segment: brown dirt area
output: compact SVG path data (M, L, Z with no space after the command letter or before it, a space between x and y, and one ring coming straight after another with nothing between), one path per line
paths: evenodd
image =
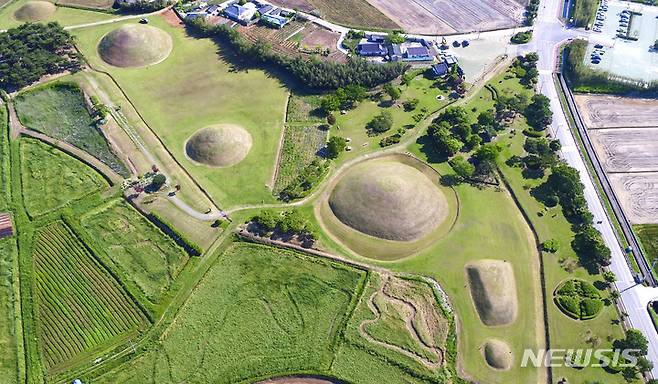
M609 175L612 184L627 216L633 224L653 224L658 223L658 172L653 172L649 173L629 174L615 174Z
M461 1L443 0L366 0L382 12L409 33L428 34L449 34L499 29L519 25L523 20L524 7L518 2L513 0L465 0Z
M347 60L347 56L338 50L337 46L340 38L339 34L328 30L320 26L314 24L310 24L302 31L303 37L300 43L300 47L304 48L305 47L312 49L316 47L320 47L329 49L330 53L328 57L330 60L338 62L344 62Z
M170 9L161 14L161 17L169 24L175 27L179 27L183 28L184 24L177 15L172 9Z
M55 3L59 5L64 5L76 7L88 8L92 8L104 10L110 9L114 5L114 0L60 0Z
M273 3L285 7L298 9L308 13L314 13L330 21L346 26L351 27L391 29L398 29L399 27L396 23L379 10L364 0L274 0Z
M658 100L652 99L645 99L627 98L614 96L596 95L576 95L575 99L584 122L588 129L607 128L653 127L658 127Z
M606 129L590 130L588 134L601 161L606 172L611 173L638 172L647 172L658 171L658 128L621 128L619 129Z

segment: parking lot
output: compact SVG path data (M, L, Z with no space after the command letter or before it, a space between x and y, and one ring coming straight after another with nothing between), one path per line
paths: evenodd
M658 7L626 2L615 0L603 0L592 29L594 42L590 44L585 60L592 67L626 79L646 82L658 80L658 51L651 49L658 37Z

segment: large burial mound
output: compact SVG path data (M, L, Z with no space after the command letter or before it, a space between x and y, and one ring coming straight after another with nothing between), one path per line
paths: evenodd
M171 51L173 46L171 37L165 32L158 28L146 25L138 24L126 24L108 33L101 39L98 50L101 57L105 62L118 67L140 67L148 65L156 64L167 58Z
M518 311L518 305L516 287L514 275L511 264L503 261L495 260L481 260L466 266L467 276L470 288L471 295L480 318L485 325L490 326L497 326L508 325L515 321Z
M203 128L190 137L185 146L185 150L188 157L194 161L202 164L214 167L228 167L237 164L245 158L249 151L252 145L252 136L244 129L235 125L222 124Z
M14 16L16 20L25 22L46 20L50 16L56 11L56 7L54 4L47 1L28 1L22 6L17 10L15 11Z
M329 206L337 218L343 223L363 233L383 239L399 241L411 241L419 238L436 228L447 216L447 202L445 197L429 178L414 167L392 160L377 160L362 163L353 167L340 179L329 197Z
M511 368L513 359L513 354L508 344L502 341L494 339L488 339L483 347L483 352L486 363L493 369L502 370L507 370Z

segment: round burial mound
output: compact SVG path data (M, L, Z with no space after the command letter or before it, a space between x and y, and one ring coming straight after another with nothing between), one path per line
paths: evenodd
M104 61L112 65L119 67L140 67L159 63L168 57L172 49L173 45L171 37L165 32L158 28L146 25L138 24L126 24L106 34L101 40L98 48L99 54Z
M224 124L203 128L190 137L185 146L186 153L189 158L198 163L213 167L228 167L237 164L245 158L249 151L252 145L252 137L246 130L238 126Z
M341 178L329 196L329 206L336 217L344 224L360 232L383 239L398 241L412 241L420 238L436 228L447 217L448 211L446 198L437 186L418 169L394 160L388 161L368 161L355 166Z
M513 359L512 352L508 344L502 341L494 339L488 339L483 347L483 352L486 363L493 369L502 370L507 370L511 368Z
M481 321L488 326L499 326L508 325L514 322L517 316L518 310L518 303L515 279L513 269L511 264L507 262L498 260L480 260L466 266L466 270L471 296Z
M23 21L27 22L32 21L39 21L47 19L50 16L56 11L56 7L54 4L47 1L28 1L22 6L17 10L15 11L14 16L18 21Z

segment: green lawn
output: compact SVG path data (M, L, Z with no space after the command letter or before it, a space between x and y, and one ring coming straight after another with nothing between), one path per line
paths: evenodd
M29 128L43 133L51 137L65 141L87 152L107 165L116 172L125 176L130 175L124 165L111 150L106 139L96 126L92 117L87 109L83 92L76 84L67 82L56 82L20 94L15 101L16 111L22 124Z
M634 230L639 238L646 257L649 263L653 263L658 257L658 225L652 224L645 224L643 225L638 225L634 226ZM654 274L656 271L654 268Z
M115 18L119 16L106 13L58 6L54 14L53 14L42 22L58 21L63 26L70 26L83 24ZM12 3L0 9L0 29L7 29L15 27L22 23L14 18L14 13L29 0L14 0Z
M86 230L102 247L109 257L128 279L134 281L151 302L156 303L162 294L168 291L181 270L189 258L186 252L173 241L127 203L121 200L115 200L87 213L82 219L82 225Z
M0 375L3 379L3 383L10 384L18 383L18 364L17 345L15 300L17 299L14 292L14 282L17 274L14 266L14 262L17 252L15 239L4 239L0 241L0 341L0 350L3 351L0 357Z
M331 364L339 333L344 326L358 287L365 277L365 273L346 266L292 252L246 243L236 243L225 251L200 282L179 312L176 319L151 352L131 366L109 374L100 379L99 383L134 383L155 382L162 383L195 382L230 383L298 372L327 372Z
M24 201L27 212L32 216L37 216L54 210L88 195L108 187L107 182L96 171L65 153L49 145L35 139L21 139L20 143L21 163L21 173Z
M352 139L349 144L352 148L351 152L342 155L339 159L344 160L356 157L365 153L381 149L379 143L382 138L396 133L398 129L412 126L416 124L413 119L414 115L421 113L421 109L426 108L429 115L450 103L446 92L434 87L434 81L427 79L422 74L414 78L408 86L400 85L402 95L395 106L390 106L388 96L383 96L383 102L377 102L370 100L363 101L354 109L348 110L346 114L335 113L338 123L332 127L330 134ZM369 135L366 126L376 115L385 110L390 111L393 117L393 128L387 132L374 136ZM414 98L418 99L419 103L414 111L405 111L402 105L403 102ZM410 128L406 135L414 134L417 128ZM444 96L443 100L436 99L439 95Z
M96 47L102 36L121 24L116 24L75 31L79 46L93 67L109 71L121 86L147 122L156 132L176 158L208 192L222 208L229 208L237 204L270 202L275 201L273 195L266 185L271 181L277 156L277 150L284 122L284 116L288 92L285 86L266 72L257 69L237 70L222 57L230 52L220 49L211 39L198 39L187 35L185 29L173 27L159 17L150 17L150 24L164 30L172 36L174 45L171 55L162 63L141 69L117 68L104 64L97 54ZM250 152L242 162L233 167L221 169L195 164L187 159L184 152L184 142L196 131L207 126L222 123L237 124L246 128L253 137L253 145Z

